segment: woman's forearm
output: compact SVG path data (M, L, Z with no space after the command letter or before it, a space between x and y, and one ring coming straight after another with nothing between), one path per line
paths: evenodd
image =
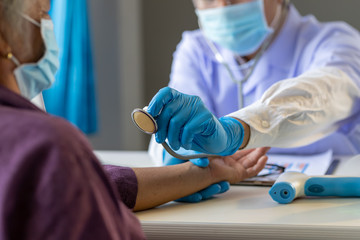
M231 183L236 183L246 178L255 176L264 168L267 158L265 154L270 148L259 148L239 151L231 156L221 157L216 157L209 159L209 165L204 168L199 167L190 162L176 165L150 168L137 168L133 169L136 175L138 182L138 192L134 209L136 211L142 210L154 207L170 201L178 199L189 195L204 189L212 184L224 181Z
M137 211L151 208L173 200L189 195L205 188L218 180L212 178L209 168L201 168L196 166L190 162L185 163L171 166L148 168L134 168L134 170L138 180L138 193L134 210Z

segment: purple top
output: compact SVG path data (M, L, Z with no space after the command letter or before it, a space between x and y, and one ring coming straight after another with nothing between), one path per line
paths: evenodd
M139 222L131 210L135 204L137 192L137 180L134 172L129 168L110 166L105 166L106 173L94 154L89 144L84 136L68 122L62 119L48 115L40 110L29 101L5 88L0 87L0 200L0 239L113 239L145 239Z

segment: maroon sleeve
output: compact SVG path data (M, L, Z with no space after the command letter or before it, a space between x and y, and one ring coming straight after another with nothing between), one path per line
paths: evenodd
M138 188L138 184L136 176L134 172L131 168L122 167L109 165L105 165L104 168L108 175L110 179L114 182L119 193L122 201L128 208L133 209L136 203L136 200Z
M8 155L1 153L0 170L0 230L0 239L52 239L56 240L71 239L145 239L138 220L129 208L119 200L119 195L126 196L130 204L134 204L137 190L136 175L129 169L120 168L116 175L117 185L122 185L118 194L98 161L80 133L63 121L52 119L51 123L38 121L24 124L24 128L20 127L16 128L19 134L13 141L8 138L3 149L11 149Z

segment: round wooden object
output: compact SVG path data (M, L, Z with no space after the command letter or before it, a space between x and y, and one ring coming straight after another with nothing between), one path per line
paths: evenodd
M157 129L157 125L155 119L148 113L145 110L141 109L135 109L132 113L132 119L135 125L142 131L148 134L151 134L156 133Z

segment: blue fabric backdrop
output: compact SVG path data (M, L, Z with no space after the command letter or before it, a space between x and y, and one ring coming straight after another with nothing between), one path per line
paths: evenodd
M46 109L48 113L63 117L67 119L79 128L85 133L89 134L97 132L97 111L94 70L93 63L92 48L88 14L87 0L52 0L52 7L50 14L54 23L56 37L60 52L60 68L56 75L56 80L53 87L43 92Z

